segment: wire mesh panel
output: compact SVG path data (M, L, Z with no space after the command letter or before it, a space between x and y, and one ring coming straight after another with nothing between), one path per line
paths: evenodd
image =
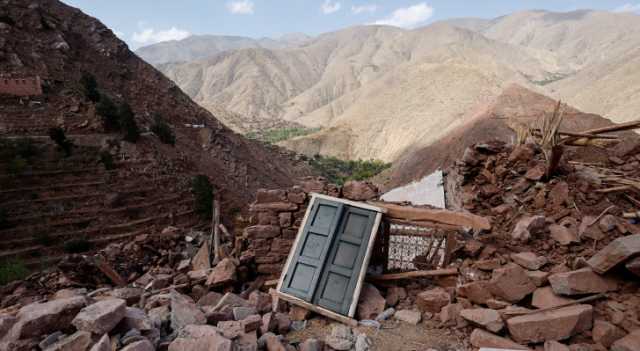
M387 247L388 253L388 258L387 269L391 271L398 271L421 270L435 269L443 266L448 263L448 253L452 236L439 229L425 227L407 224L403 224L391 223L389 227Z

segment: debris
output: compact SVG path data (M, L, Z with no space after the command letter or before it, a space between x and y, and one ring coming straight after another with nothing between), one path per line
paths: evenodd
M574 301L574 300L555 294L552 288L548 286L539 288L534 291L533 294L531 305L540 309L544 309L548 308L561 306Z
M536 289L536 287L527 276L525 272L520 266L514 264L510 264L504 267L494 270L492 276L489 287L490 290L493 295L509 302L518 302L531 293Z
M460 312L460 316L465 319L490 331L496 333L500 332L504 328L504 323L500 314L496 311L492 309L480 308L475 309L464 309Z
M531 350L526 347L516 343L510 339L502 337L480 329L474 329L470 337L470 341L473 346L480 348L492 348L510 350Z
M562 340L571 337L577 333L591 329L592 325L592 317L593 309L591 305L575 305L541 313L529 314L511 318L507 320L507 325L510 334L516 341L525 342L543 342L549 340Z
M621 329L613 324L601 319L597 319L594 321L593 332L592 330L593 341L602 345L608 349L616 340L620 339L627 334Z
M640 330L634 330L626 336L614 342L611 346L611 351L634 351L640 349Z
M448 292L442 288L437 287L430 290L424 291L420 293L416 296L416 304L419 309L423 312L439 313L443 307L447 305L451 302L451 298Z
M385 298L381 295L377 288L371 284L365 283L361 291L356 313L356 317L360 320L365 319L376 319L377 316L383 312L385 308L386 302Z
M419 311L409 310L400 310L395 312L396 313L392 316L396 319L413 325L417 325L422 319L422 315Z
M524 216L518 221L513 230L510 236L515 240L526 242L531 239L531 237L541 232L544 228L546 224L545 216Z
M584 268L579 270L562 273L553 274L549 276L549 281L555 293L562 295L574 295L596 293L600 293L615 290L617 289L617 283L609 278L604 278L595 273L589 268Z
M589 266L596 272L600 274L604 274L612 268L622 262L634 255L640 254L640 234L636 234L618 238L611 242L603 249L590 258L588 261Z
M532 252L522 252L516 253L510 256L513 261L519 265L527 269L532 270L538 270L548 262L545 257L539 256Z
M427 270L422 270L412 271L401 273L395 273L380 275L375 275L367 276L367 279L373 281L386 281L407 279L423 277L432 277L439 276L454 275L458 274L458 270L455 268L451 268L447 269Z

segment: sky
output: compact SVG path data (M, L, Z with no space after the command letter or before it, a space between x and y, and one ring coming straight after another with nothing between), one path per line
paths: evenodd
M539 9L554 11L570 11L578 9L593 9L640 13L640 0L552 0L433 0L429 1L409 0L181 0L61 0L70 5L76 7L99 19L134 49L166 40L180 40L194 34L235 35L257 38L267 37L276 38L288 33L302 33L313 35L338 30L349 26L369 24L384 24L407 28L419 27L439 20L462 17L493 18L520 10Z

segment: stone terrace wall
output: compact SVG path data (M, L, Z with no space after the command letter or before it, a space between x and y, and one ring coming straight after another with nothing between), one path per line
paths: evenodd
M25 78L8 78L0 77L0 94L8 95L23 96L37 96L43 94L40 77L36 76L37 77Z
M377 189L374 185L364 182L348 182L342 187L327 182L323 177L310 177L304 179L300 184L287 189L277 189L271 190L261 189L257 192L255 202L250 206L251 220L251 225L245 229L244 236L249 242L248 251L243 254L254 256L258 273L275 278L279 276L289 253L302 222L310 199L310 193L318 193L358 201L370 200L378 196Z

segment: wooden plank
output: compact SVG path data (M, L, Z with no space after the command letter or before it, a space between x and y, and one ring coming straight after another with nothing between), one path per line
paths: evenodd
M456 212L443 209L420 208L411 206L404 206L379 202L374 202L374 204L387 210L386 216L390 218L397 219L415 221L427 221L461 227L468 227L481 230L487 230L491 229L491 223L487 218L469 213Z
M386 213L386 209L383 207L379 207L368 203L362 202L358 202L340 198L337 198L326 195L315 193L311 193L313 199L314 198L324 199L326 200L338 202L348 205L360 208L377 212L382 213Z
M279 291L277 291L278 297L290 303L294 304L312 311L322 315L326 317L337 321L347 325L351 327L356 327L358 324L358 322L352 318L347 317L328 310L312 304L305 301Z
M429 277L440 276L455 275L459 274L457 268L446 268L448 269L426 270L421 270L408 272L387 274L379 275L373 275L367 276L367 280L376 281L383 281L398 280L414 278Z
M369 241L362 266L361 266L357 284L353 295L353 299L351 305L349 309L348 316L352 318L355 314L360 295L364 281L367 269L369 265L373 247L377 236L378 229L380 225L382 218L382 213L377 213L374 224L371 233Z
M459 225L454 225L439 223L431 221L418 221L404 220L392 218L388 218L384 219L391 224L407 226L413 226L431 228L437 228L447 230L451 230L458 231L464 228ZM427 236L420 234L411 234L411 236Z

